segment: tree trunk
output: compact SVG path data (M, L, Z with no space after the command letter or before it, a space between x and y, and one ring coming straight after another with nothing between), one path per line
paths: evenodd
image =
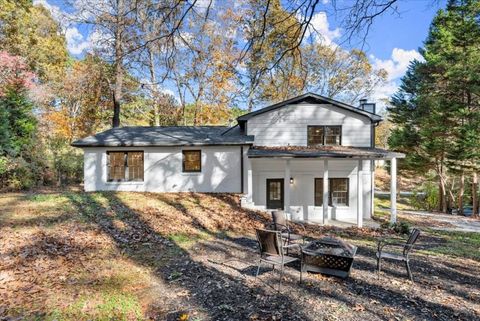
M460 183L458 196L458 200L459 214L463 215L463 201L464 193L465 177L464 172L462 172L460 178Z
M149 68L151 80L151 87L153 99L153 124L156 126L160 126L160 113L159 96L157 88L157 84L153 54L152 50L149 45L148 49L149 59Z
M478 200L478 179L477 172L474 171L472 175L472 198L473 214L474 216L478 216L479 203Z
M447 197L445 187L444 187L442 179L439 179L439 197L438 210L441 212L447 212L448 208L447 201Z
M193 124L193 126L197 126L198 121L197 120L198 114L197 116L198 112L198 104L199 103L195 102L194 109Z
M439 179L439 202L438 207L439 205L439 211L446 213L448 212L447 191L447 188L445 180L443 174L443 167L441 164L437 166L437 172Z
M123 46L122 42L123 17L125 10L125 5L124 0L117 0L117 14L115 30L115 51L114 64L115 80L113 96L113 102L114 112L112 122L112 127L120 127L120 116L121 102L123 91Z

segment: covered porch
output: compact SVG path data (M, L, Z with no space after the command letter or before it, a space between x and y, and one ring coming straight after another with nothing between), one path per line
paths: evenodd
M327 225L369 227L376 227L376 223L371 220L373 212L374 176L374 160L386 160L390 162L391 180L391 222L396 222L396 166L397 158L404 158L403 154L397 153L375 148L365 148L338 146L306 147L261 147L257 146L249 149L246 154L247 158L245 169L246 177L246 185L245 206L263 210L283 209L291 220L296 220Z

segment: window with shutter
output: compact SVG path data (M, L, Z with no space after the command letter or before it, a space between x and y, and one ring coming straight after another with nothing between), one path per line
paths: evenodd
M349 206L349 178L329 178L329 199L328 201L330 206ZM323 178L315 178L314 183L314 206L323 206Z
M314 188L315 192L314 199L314 205L317 206L322 206L323 204L323 178L315 178L315 184Z
M125 154L122 152L109 152L108 155L108 180L111 181L121 181L125 180Z
M107 173L108 171L107 180L110 181L144 181L144 151L139 151L113 152L109 151L111 152L107 152Z
M127 160L128 168L128 180L131 181L143 181L144 177L143 152L128 152L128 162Z
M348 186L348 178L332 178L330 181L330 203L335 206L348 206L349 197Z
M183 157L183 161L182 165L183 169L183 172L201 172L201 151L199 150L184 150L182 151Z

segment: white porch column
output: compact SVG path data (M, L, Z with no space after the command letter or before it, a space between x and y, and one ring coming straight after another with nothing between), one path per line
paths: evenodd
M370 176L371 180L370 187L370 199L371 203L370 206L370 218L373 218L374 214L374 207L375 187L375 167L376 165L375 160L371 160L370 163Z
M246 163L247 171L247 202L251 204L253 201L253 172L251 162L248 158Z
M328 160L326 159L324 160L323 173L323 210L322 223L325 224L325 223L328 218L328 210L329 190L329 177Z
M290 160L286 160L285 162L284 177L284 209L285 213L290 214L290 179L291 175L290 168Z
M390 188L390 198L391 206L390 204L391 212L391 216L390 220L391 224L396 223L397 209L396 199L397 189L397 169L397 165L396 158L395 157L391 159L390 168L391 183Z
M357 171L357 227L361 228L363 225L363 160L359 159L361 160L358 160Z

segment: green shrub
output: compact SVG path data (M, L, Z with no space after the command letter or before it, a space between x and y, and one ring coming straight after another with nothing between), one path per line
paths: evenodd
M395 233L400 234L409 234L411 230L411 226L409 223L402 221L403 222L398 221L395 223L386 222L382 223L381 227L384 228L393 230Z
M83 153L78 148L74 148L70 146L68 141L64 139L50 139L48 143L49 154L49 162L51 165L52 172L49 178L49 183L53 183L59 185L81 182L83 177Z
M418 210L424 210L431 211L439 207L439 192L438 187L435 183L431 182L426 182L420 187L414 190L411 202L412 207Z
M0 189L17 190L29 189L39 184L42 174L43 164L35 160L30 160L28 161L22 157L17 157L5 156L0 158Z

